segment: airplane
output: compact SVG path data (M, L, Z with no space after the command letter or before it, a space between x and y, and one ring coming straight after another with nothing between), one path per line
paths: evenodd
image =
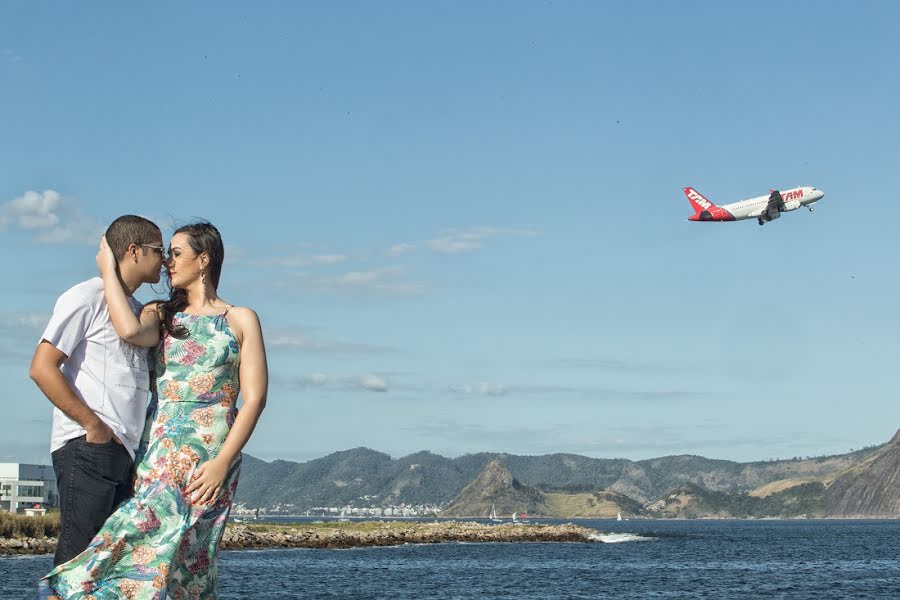
M718 222L742 220L756 218L760 226L780 217L782 212L786 212L805 207L812 213L814 204L823 198L824 192L814 187L807 186L790 189L783 192L772 190L769 196L760 196L720 206L715 205L692 187L683 188L684 193L694 209L696 213L689 217L688 221L713 221Z

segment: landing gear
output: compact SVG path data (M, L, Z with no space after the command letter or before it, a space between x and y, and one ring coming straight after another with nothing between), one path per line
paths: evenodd
M764 221L760 216L758 219L758 223L760 226L764 225Z
M812 207L811 205L807 207L809 211L809 212L813 212L814 210L813 205Z

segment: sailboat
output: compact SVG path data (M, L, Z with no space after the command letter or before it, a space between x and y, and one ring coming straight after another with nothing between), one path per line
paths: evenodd
M495 506L494 502L492 505L489 517L490 521L495 522L502 522L502 519L498 518L495 507Z
M512 523L517 524L518 522L517 515L514 511L514 513L512 513L511 518Z
M618 513L617 511L617 516L616 520L618 521L622 521L623 520L622 517L620 510Z

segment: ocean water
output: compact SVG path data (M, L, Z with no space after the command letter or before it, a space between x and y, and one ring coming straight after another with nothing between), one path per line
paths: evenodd
M900 521L822 521L582 521L584 525L602 530L604 543L440 544L342 550L296 549L221 552L220 559L220 599L289 599L293 598L406 599L431 598L454 599L497 598L513 599L588 598L770 598L799 599L848 598L900 599ZM2 599L34 598L33 583L51 567L51 556L0 558L0 595Z

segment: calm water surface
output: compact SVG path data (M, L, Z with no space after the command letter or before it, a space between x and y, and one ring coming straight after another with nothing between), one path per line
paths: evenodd
M591 598L867 598L900 599L900 521L881 521L583 521L585 525L616 534L605 539L627 541L597 544L454 544L344 550L309 549L223 552L220 556L220 599L356 598L360 599ZM51 568L51 556L32 557L0 557L0 595L1 599L33 598L33 582Z

